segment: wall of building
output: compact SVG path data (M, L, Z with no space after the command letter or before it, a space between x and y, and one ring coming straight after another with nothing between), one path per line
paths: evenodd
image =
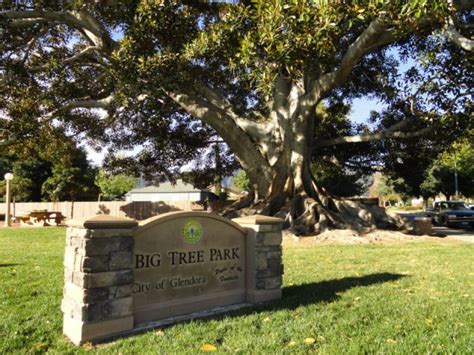
M169 193L132 193L127 196L127 201L150 201L154 202L163 201L198 201L202 200L202 194L199 192L171 192Z

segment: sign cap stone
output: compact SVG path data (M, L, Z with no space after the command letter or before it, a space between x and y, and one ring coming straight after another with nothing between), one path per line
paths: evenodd
M237 218L232 220L232 221L237 223L240 224L245 224L266 225L281 224L285 221L279 218L261 215L251 215L253 216L249 216Z
M66 224L70 227L77 227L89 229L125 229L134 228L138 226L138 222L132 219L122 217L118 217L107 215L101 214L81 219L71 220Z

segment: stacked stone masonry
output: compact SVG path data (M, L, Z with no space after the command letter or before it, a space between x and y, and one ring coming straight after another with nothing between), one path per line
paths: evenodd
M86 220L70 223L67 233L64 259L65 277L64 297L61 306L64 316L64 332L76 345L90 341L96 342L114 335L130 332L134 330L133 299L132 292L134 280L134 234L138 223L133 220L101 215ZM276 218L261 216L253 216L234 219L246 232L246 303L257 303L271 301L280 299L283 272L282 255L282 220Z
M281 299L281 293L282 277L284 270L282 262L282 220L277 218L262 216L249 216L232 220L247 230L247 241L248 273L247 280L248 284L247 301L251 303L257 303Z
M124 326L110 326L111 320L119 320L119 323L127 324L126 328L133 324L132 309L133 261L133 234L135 222L129 224L133 228L115 229L90 229L83 227L69 227L67 231L64 260L65 280L64 295L61 306L61 310L64 314L65 333L76 343L81 343L102 335L108 335L115 327L120 332Z
M255 250L256 256L256 271L255 269L256 287L257 290L268 290L281 288L283 271L282 257L281 240L282 238L280 225L267 225L265 226L260 226L259 230L256 234L256 246Z

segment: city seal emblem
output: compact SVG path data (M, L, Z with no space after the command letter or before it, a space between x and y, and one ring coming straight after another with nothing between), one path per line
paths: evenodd
M183 229L183 236L186 242L191 244L195 244L196 243L201 239L203 231L202 226L198 221L194 220L190 220L188 221L187 221Z

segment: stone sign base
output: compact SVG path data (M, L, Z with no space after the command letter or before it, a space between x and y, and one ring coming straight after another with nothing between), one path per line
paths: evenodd
M100 341L186 320L217 315L250 306L254 304L280 299L283 269L282 260L282 219L263 216L255 216L240 218L231 221L218 216L199 212L177 212L159 216L138 224L135 220L101 215L78 221L70 221L67 233L64 263L65 271L65 286L61 309L64 314L63 333L75 344ZM143 309L153 310L149 316Z

